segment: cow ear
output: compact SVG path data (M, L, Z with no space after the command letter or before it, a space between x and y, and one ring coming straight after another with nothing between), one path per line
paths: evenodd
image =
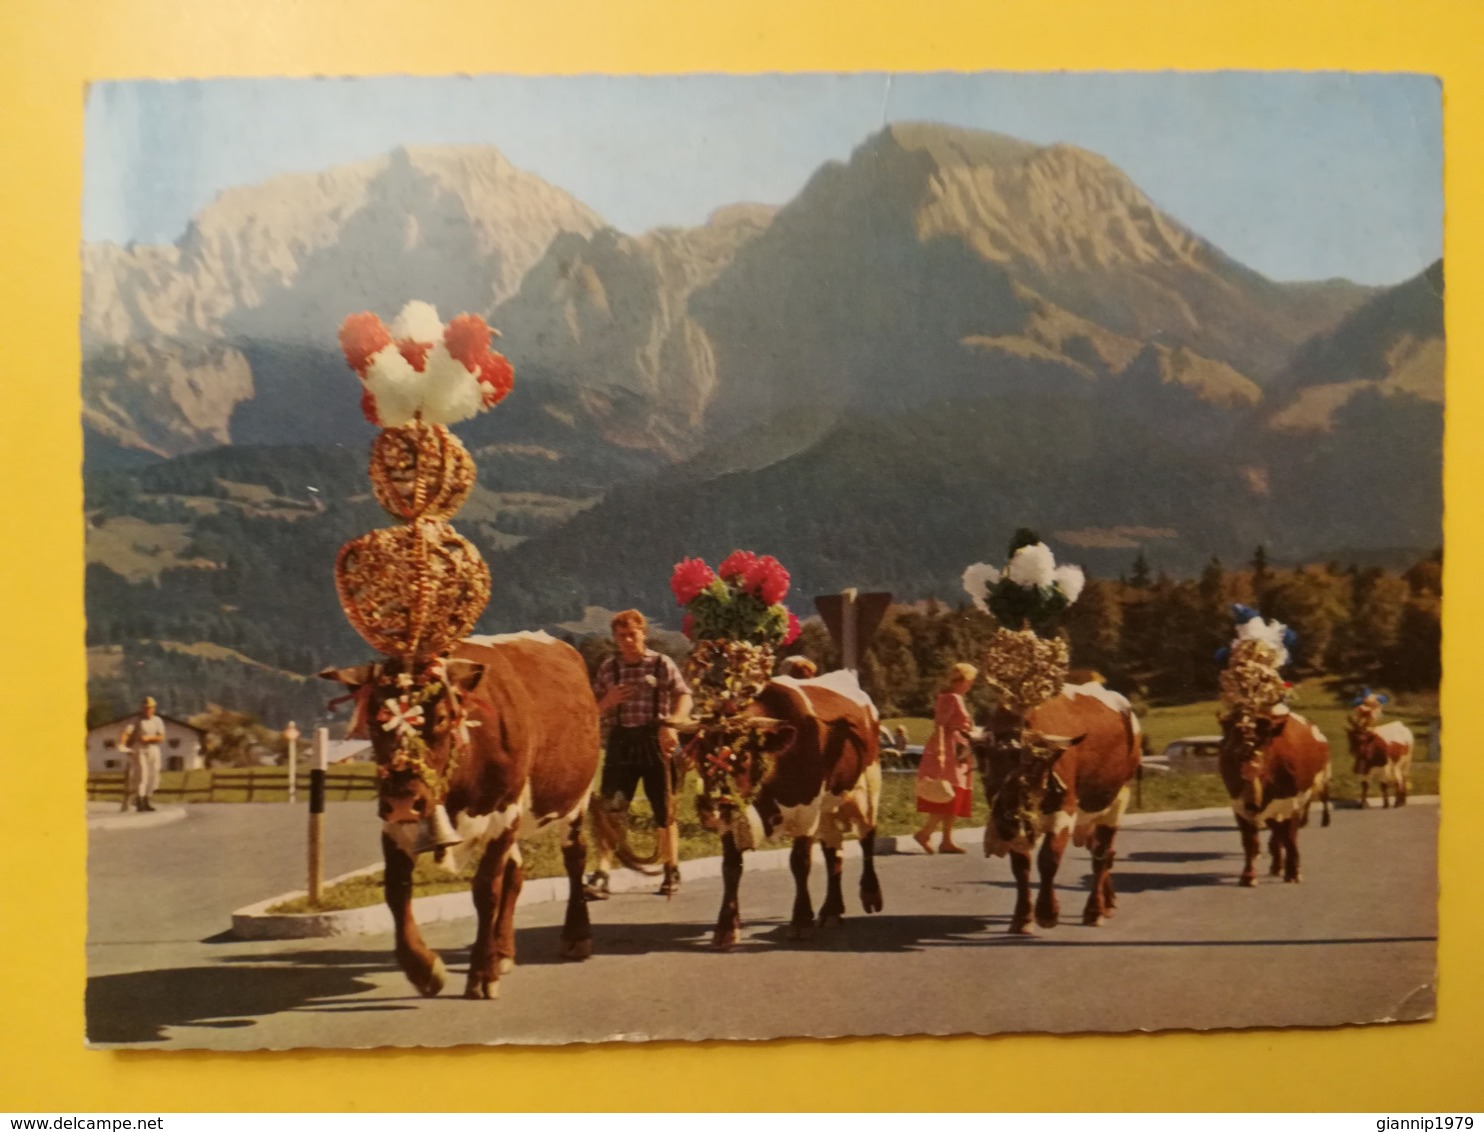
M462 693L470 693L477 687L483 675L485 668L484 664L467 661L458 660L449 662L447 669L449 682Z
M764 732L763 750L771 754L778 755L789 749L794 743L797 736L797 729L793 724L778 722Z
M370 682L374 675L375 665L362 665L348 668L326 668L317 674L320 678L340 683L354 690Z

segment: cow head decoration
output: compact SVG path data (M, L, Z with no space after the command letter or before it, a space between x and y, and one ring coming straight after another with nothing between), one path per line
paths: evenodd
M1057 764L1068 750L1080 744L1086 736L1072 738L1046 735L1026 725L1023 720L1003 720L974 743L990 809L985 841L987 851L999 857L1008 852L1029 854L1042 831L1043 816L1060 808L1066 793L1066 784L1057 773Z
M409 662L397 659L347 669L327 669L319 675L349 687L356 706L350 734L370 737L378 769L379 816L391 826L415 825L445 798L462 756L470 744L470 729L478 724L468 716L465 699L484 673L481 665L439 658Z
M686 729L685 757L697 770L702 784L696 799L697 816L703 827L719 832L733 831L748 848L766 832L752 829L753 820L761 821L752 806L763 783L770 778L777 758L793 746L798 734L794 725L749 711L732 716L713 717Z
M1284 731L1290 718L1288 714L1259 714L1242 711L1234 711L1220 718L1222 737L1219 757L1229 794L1234 798L1240 798L1245 809L1251 813L1260 813L1264 804L1264 784L1267 767L1267 753L1271 745Z

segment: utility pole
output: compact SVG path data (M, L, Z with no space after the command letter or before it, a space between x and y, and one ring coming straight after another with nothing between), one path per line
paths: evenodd
M325 784L328 755L328 728L322 726L316 730L316 737L314 765L310 772L309 828L308 835L308 893L311 905L318 905L321 897L323 866L323 821L325 801Z

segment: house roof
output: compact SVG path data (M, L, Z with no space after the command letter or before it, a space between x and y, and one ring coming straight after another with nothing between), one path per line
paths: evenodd
M140 718L140 712L134 712L94 726L88 730L89 738L97 732L119 727L125 723L134 721ZM167 722L192 731L203 738L207 735L206 731L178 718L156 711L157 717Z

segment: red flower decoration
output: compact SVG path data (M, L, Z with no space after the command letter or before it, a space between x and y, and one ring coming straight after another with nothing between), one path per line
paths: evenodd
M783 639L780 645L785 646L792 644L799 636L801 632L801 624L797 616L791 611L789 611L787 628Z
M361 312L347 317L343 322L339 332L339 340L348 363L361 377L365 378L370 358L393 341L391 334L378 316L371 312Z
M486 409L499 403L512 390L514 378L513 366L506 357L496 352L487 351L479 363L478 377L482 385L483 403Z
M418 372L423 372L426 364L426 357L433 344L416 342L410 339L397 340L396 345L406 361Z
M675 567L669 583L679 605L686 606L693 600L715 580L715 576L709 566L699 558L682 559Z
M751 552L735 550L718 566L718 573L724 580L741 582L745 580L750 571L756 567L758 560L757 556Z
M491 331L483 319L468 313L459 315L450 321L445 329L444 340L448 353L472 372L477 372L489 350Z
M786 570L777 559L771 556L763 556L754 560L742 580L743 588L759 597L768 605L780 604L788 592L790 577Z
M369 388L363 390L360 406L364 417L370 424L381 427L376 401Z

